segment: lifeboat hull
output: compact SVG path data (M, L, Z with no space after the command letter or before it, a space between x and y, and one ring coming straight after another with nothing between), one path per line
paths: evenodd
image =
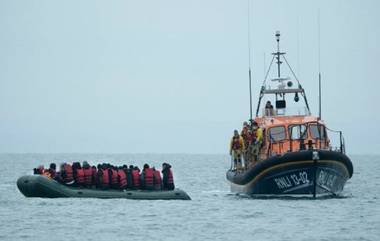
M190 198L184 190L177 189L169 191L158 191L136 190L105 190L85 188L67 186L59 183L56 181L40 175L29 175L20 177L17 181L17 187L24 196L28 197L57 198L69 197L74 198L121 198L130 199L153 200L190 200Z
M303 151L287 153L281 156L274 156L257 164L253 168L241 173L237 173L231 170L227 172L227 178L231 183L231 191L233 192L254 195L337 195L342 192L346 181L353 175L353 167L351 161L346 155L339 152L322 150L312 151L307 151Z

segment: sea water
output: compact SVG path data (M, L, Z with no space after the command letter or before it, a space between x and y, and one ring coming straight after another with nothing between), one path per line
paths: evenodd
M0 172L0 240L113 240L247 240L380 240L380 156L351 156L354 166L354 175L346 184L344 191L340 197L317 199L254 199L232 194L224 173L230 166L228 155L194 155L178 154L174 155L150 154L0 154L1 167ZM141 166L146 162L159 168L162 161L172 164L176 186L186 191L192 197L191 201L176 200L168 201L159 200L153 201L114 199L109 200L64 198L56 199L26 198L18 191L16 184L17 177L31 173L32 169L40 164L47 166L50 162L77 161L87 160L92 164L107 162L115 164L132 164Z

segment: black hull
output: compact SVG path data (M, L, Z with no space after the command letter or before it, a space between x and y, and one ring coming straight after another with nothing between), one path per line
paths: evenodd
M66 197L77 198L118 198L133 199L156 200L191 200L187 193L179 189L177 189L170 191L155 191L133 190L106 190L83 188L66 186L44 176L38 175L21 176L17 181L18 188L23 195L27 197L56 198L62 198Z
M345 155L341 153L333 151L326 151L318 150L318 158L313 157L313 151L304 151L288 153L281 156L273 156L259 163L249 170L242 173L237 173L230 170L227 173L227 178L231 183L231 192L242 193L253 195L337 195L342 191L346 182L353 175L353 167L349 158Z

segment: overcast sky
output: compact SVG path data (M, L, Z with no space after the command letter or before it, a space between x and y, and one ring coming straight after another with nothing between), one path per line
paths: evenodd
M34 1L0 0L0 152L52 152L193 153L227 153L228 142L234 128L240 128L243 121L249 118L248 65L247 27L248 23L248 0L204 0L76 1ZM348 153L380 153L380 112L378 107L380 39L380 0L349 1L313 1L251 0L251 35L253 70L254 108L264 73L264 61L267 66L275 47L274 34L277 29L282 33L281 45L304 87L308 96L312 112L317 115L318 61L318 9L320 9L321 41L321 67L323 79L323 118L330 128L344 130Z

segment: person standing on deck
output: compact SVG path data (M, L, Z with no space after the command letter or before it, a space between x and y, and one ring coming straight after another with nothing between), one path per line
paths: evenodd
M265 116L275 116L275 111L273 106L270 101L267 101L265 107Z
M244 143L244 146L243 155L245 163L245 167L247 168L252 159L252 154L251 156L252 150L251 152L252 134L251 126L247 123L249 122L244 122L243 124L243 128L240 135L243 139Z
M263 139L263 130L258 126L257 122L253 121L252 124L254 137L252 145L252 149L253 163L254 165L259 160L258 158L259 154Z
M242 154L244 149L245 149L244 145L244 141L242 137L240 136L238 131L236 130L234 130L234 134L232 138L231 137L230 148L230 154L232 157L234 161L234 168L239 171L240 170L242 169Z

